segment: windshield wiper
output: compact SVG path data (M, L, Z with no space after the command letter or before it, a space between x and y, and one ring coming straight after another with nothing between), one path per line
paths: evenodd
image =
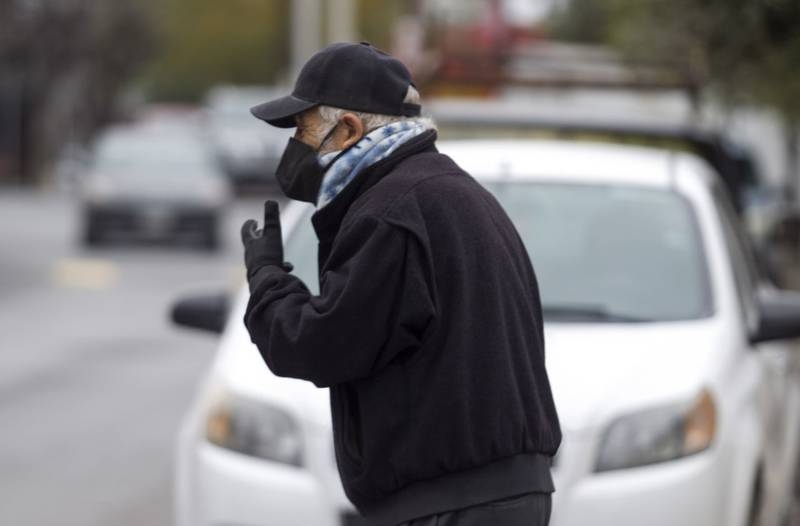
M622 313L618 313L612 312L602 305L580 304L548 304L543 306L543 316L548 319L559 320L582 321L610 322L633 323L643 323L655 321L650 319Z

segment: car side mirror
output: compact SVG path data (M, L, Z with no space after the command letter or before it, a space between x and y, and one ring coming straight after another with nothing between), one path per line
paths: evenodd
M179 299L171 307L171 320L177 325L203 330L219 334L223 331L228 316L229 306L229 298L227 293L218 293L220 294L192 296Z
M753 252L758 269L762 276L768 280L771 284L777 287L782 287L785 285L781 270L781 266L776 251L765 243L756 246Z
M767 233L763 244L765 250L768 250L774 270L778 276L777 284L781 287L795 290L800 286L795 269L800 261L800 214L796 211L789 211L784 213L772 226Z
M759 298L760 323L757 331L751 338L752 343L759 343L778 340L784 340L800 338L800 292L772 289L762 291Z

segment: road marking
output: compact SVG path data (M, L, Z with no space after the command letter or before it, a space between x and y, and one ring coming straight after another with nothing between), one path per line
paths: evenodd
M116 282L118 275L118 270L115 264L105 260L83 258L85 259L64 259L57 262L52 268L52 280L59 287L97 290L109 288Z

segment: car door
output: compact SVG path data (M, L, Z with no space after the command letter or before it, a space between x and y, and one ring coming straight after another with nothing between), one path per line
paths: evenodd
M774 513L781 514L791 495L792 480L795 470L797 450L797 431L800 426L800 390L797 372L798 353L793 352L785 342L771 342L756 345L751 348L761 366L762 371L761 382L758 390L764 440L764 448L762 455L765 495L769 498L768 506ZM741 309L742 319L751 334L758 326L758 287L765 285L758 273L753 254L748 241L742 230L741 223L724 189L718 186L713 191L715 204L724 233L724 240L735 277Z

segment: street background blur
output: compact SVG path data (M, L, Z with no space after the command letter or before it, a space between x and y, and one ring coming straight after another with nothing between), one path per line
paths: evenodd
M573 104L592 109L584 118L624 112L631 100L652 112L648 119L673 119L724 132L744 150L763 183L748 198L747 226L755 244L771 246L778 284L796 288L800 159L800 5L794 0L225 0L59 0L0 0L0 422L0 525L135 525L172 523L173 447L180 420L215 351L216 338L178 329L168 321L171 302L186 293L237 289L244 277L237 229L245 218L258 217L265 197L279 197L272 173L289 135L250 118L248 107L290 89L295 72L313 52L329 42L367 40L401 58L412 71L424 98L516 102L552 115Z

